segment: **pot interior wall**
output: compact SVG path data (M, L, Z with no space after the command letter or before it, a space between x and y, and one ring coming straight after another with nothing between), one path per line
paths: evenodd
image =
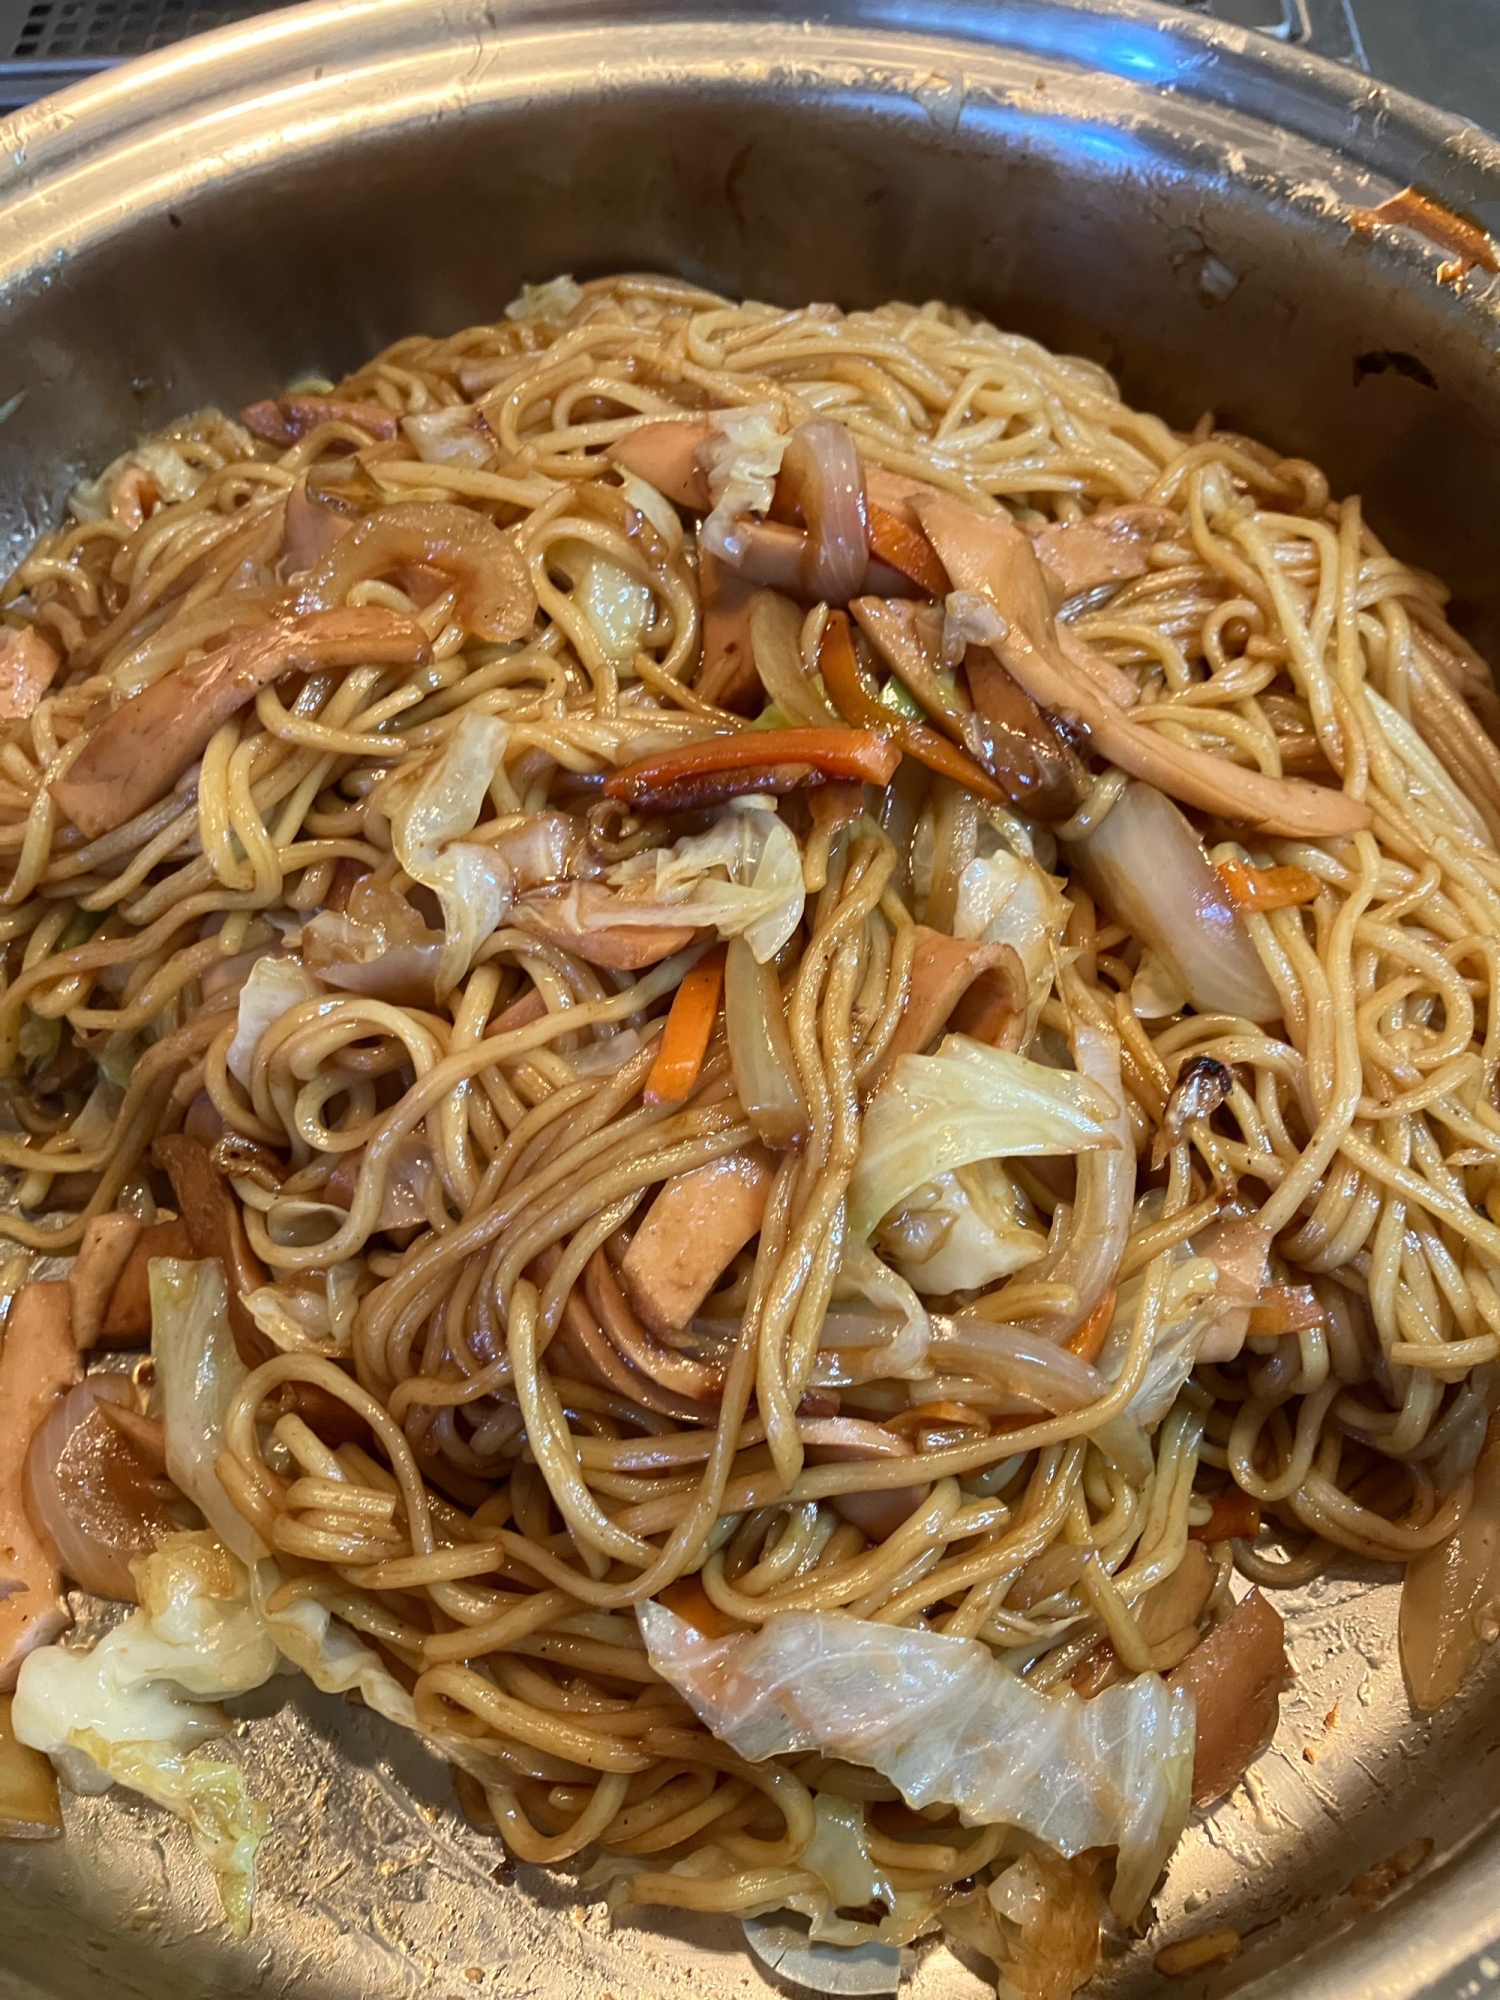
M1500 394L1462 302L1428 276L1394 278L1388 253L1261 173L1227 173L1204 132L1106 116L1090 121L1053 85L939 120L917 103L703 79L696 89L582 87L479 102L424 123L372 121L355 144L288 147L284 160L203 184L67 257L45 285L11 298L0 365L0 403L26 392L1 433L11 471L0 499L0 529L20 546L55 510L71 478L171 415L212 401L233 407L311 366L335 375L407 331L443 332L499 314L522 278L636 267L676 273L735 295L859 304L942 296L1116 371L1129 398L1186 427L1204 411L1328 468L1336 491L1361 491L1382 534L1451 581L1466 621L1482 635L1500 622L1500 585L1491 528L1500 498Z

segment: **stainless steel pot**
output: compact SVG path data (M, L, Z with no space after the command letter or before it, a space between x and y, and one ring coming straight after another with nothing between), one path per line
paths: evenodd
M780 300L945 296L1116 369L1129 396L1186 425L1203 410L1323 463L1403 553L1450 578L1472 633L1500 635L1500 391L1495 278L1440 282L1441 250L1407 231L1354 229L1348 213L1411 183L1500 230L1500 146L1364 78L1154 5L1065 0L827 0L815 20L779 0L566 0L339 0L216 34L39 104L0 129L0 530L16 550L54 516L73 478L174 413L212 400L235 406L312 365L335 374L398 334L495 316L523 278L649 265ZM126 1796L72 1804L66 1844L0 1850L0 1994L11 2000L295 1994L301 2000L439 1996L714 2000L768 1988L731 1925L674 1920L613 1934L566 1882L527 1871L496 1884L497 1848L457 1820L441 1770L364 1715L282 1684L244 1723L244 1749L276 1811L255 1938L229 1942L181 1829ZM1292 1645L1300 1677L1277 1744L1239 1793L1189 1834L1166 1882L1149 1942L1117 1941L1097 1990L1123 2000L1160 1989L1151 1954L1167 1939L1234 1924L1246 1949L1205 1988L1293 2000L1457 2000L1500 1982L1500 1842L1493 1829L1500 1713L1481 1686L1431 1725L1410 1717L1392 1651L1394 1581L1348 1574L1301 1592ZM921 2000L982 1992L959 1961L937 1952L912 1971Z

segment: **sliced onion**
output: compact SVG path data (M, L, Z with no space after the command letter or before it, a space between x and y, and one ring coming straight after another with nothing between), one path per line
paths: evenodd
M96 1375L85 1380L54 1406L32 1438L25 1465L25 1503L34 1527L54 1548L60 1570L78 1585L107 1597L134 1602L138 1594L128 1565L178 1529L155 1480L150 1444L136 1432L112 1421L104 1405L130 1406L134 1397L129 1379L119 1375Z
M1032 1399L1045 1409L1060 1414L1084 1408L1107 1395L1109 1386L1093 1366L1035 1331L962 1313L936 1330L928 1354L936 1370L971 1376Z
M1150 785L1132 780L1103 821L1065 851L1096 899L1170 969L1198 1011L1230 1014L1262 1023L1281 1019L1281 1003L1217 870L1209 862L1201 840L1179 807Z
M782 462L777 498L799 512L809 534L803 581L809 597L842 605L862 587L868 562L868 536L863 471L857 448L846 426L832 419L817 419L799 426L790 436Z
M805 667L800 645L803 617L801 609L779 593L767 590L755 596L750 613L751 642L755 668L768 696L794 724L805 726L838 725L840 718L821 693Z
M1433 1710L1457 1693L1480 1657L1491 1649L1500 1614L1500 1436L1493 1432L1475 1467L1472 1504L1453 1537L1416 1555L1406 1567L1399 1617L1400 1653L1414 1707Z
M530 575L516 539L473 510L444 502L407 502L375 510L342 536L301 580L296 602L298 613L341 607L354 584L412 569L435 569L457 588L459 614L468 630L481 639L500 641L524 638L530 630L538 607Z
M728 940L725 974L725 1022L731 1066L739 1100L762 1142L784 1148L808 1130L809 1113L792 1050L775 962L758 963L746 938L742 934Z

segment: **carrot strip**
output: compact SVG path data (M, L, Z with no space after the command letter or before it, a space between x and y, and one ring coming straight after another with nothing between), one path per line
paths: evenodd
M720 1005L724 979L725 947L721 944L712 949L687 972L674 995L657 1055L642 1094L647 1105L685 1102L696 1083Z
M1240 908L1255 911L1268 911L1303 904L1316 898L1321 885L1309 871L1297 865L1258 868L1231 858L1217 864L1218 871L1233 902Z
M1249 1315L1248 1332L1251 1336L1277 1337L1310 1329L1323 1323L1325 1315L1312 1287L1307 1285L1277 1285L1264 1288Z
M757 773L806 771L802 783L815 774L820 780L852 780L886 784L894 773L901 753L890 739L889 712L878 708L874 727L847 728L825 727L749 730L716 736L644 759L613 772L602 787L604 795L642 805L703 780L730 780L744 790L754 790Z
M960 1401L943 1400L919 1405L898 1413L884 1421L883 1428L899 1434L908 1434L924 1428L941 1425L956 1426L984 1432L990 1428L989 1416Z
M658 1601L708 1639L717 1639L746 1629L741 1623L724 1612L710 1599L697 1575L679 1578L660 1592Z
M1188 1528L1188 1538L1208 1542L1217 1542L1232 1539L1254 1540L1260 1530L1262 1517L1260 1504L1239 1488L1233 1487L1211 1500L1212 1512L1206 1523Z
M827 693L846 720L861 728L885 728L902 752L991 802L1004 803L1006 796L974 759L938 732L883 705L863 680L846 612L835 609L829 613L819 646L818 667Z
M867 543L871 553L906 577L933 598L946 598L951 586L947 574L931 545L920 531L907 525L895 515L873 504L867 504Z
M1117 1294L1116 1288L1111 1287L1104 1294L1064 1344L1068 1351L1091 1363L1096 1359L1101 1350L1113 1320Z

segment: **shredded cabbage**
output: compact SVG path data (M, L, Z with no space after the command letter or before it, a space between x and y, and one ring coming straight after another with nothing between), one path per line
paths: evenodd
M523 284L520 293L505 307L505 316L510 319L564 320L582 300L583 291L570 274L561 274L545 282L534 284Z
M580 538L565 538L548 548L548 559L569 578L573 602L582 613L604 656L620 670L631 668L651 618L653 599L650 588L636 579L624 567Z
M507 725L495 715L468 715L448 736L441 753L414 777L398 774L381 787L377 802L389 819L395 852L408 876L432 890L442 907L446 939L435 980L440 1001L467 972L480 945L500 924L512 898L510 872L488 848L461 840L476 824L510 736Z
M733 529L743 514L765 515L770 508L788 437L779 428L781 413L775 404L765 403L714 413L715 432L699 449L699 459L704 468L714 506L699 530L699 546L733 562L743 553Z
M672 553L680 551L684 538L682 522L672 502L654 486L638 475L617 466L616 470L628 502L646 517L661 535Z
M262 1035L283 1015L305 1000L322 997L324 990L296 957L279 955L269 952L257 959L240 990L236 1032L227 1050L226 1063L231 1074L247 1089L250 1085L254 1053Z
M1155 1343L1144 1379L1123 1414L1148 1431L1167 1415L1197 1361L1199 1349L1220 1308L1216 1266L1185 1244L1177 1247L1168 1273ZM1119 1379L1134 1331L1146 1278L1142 1272L1120 1285L1112 1323L1096 1365L1107 1381ZM1139 1205L1136 1226L1141 1226Z
M361 1297L375 1282L361 1259L351 1259L333 1265L326 1273L314 1271L267 1285L244 1295L244 1302L257 1327L280 1352L310 1352L330 1358L343 1358L351 1353L354 1317Z
M251 1604L247 1570L209 1533L172 1536L134 1566L141 1604L87 1654L54 1644L26 1657L11 1710L17 1739L49 1755L75 1790L93 1793L122 1782L186 1820L199 1851L215 1873L226 1918L238 1936L249 1933L256 1850L270 1824L267 1810L251 1798L237 1764L192 1753L201 1743L228 1732L229 1721L217 1701L262 1685L278 1667L278 1650Z
M1059 1071L958 1034L949 1034L933 1056L908 1054L900 1057L866 1110L858 1159L848 1194L852 1231L867 1240L882 1218L925 1182L973 1162L1015 1155L1073 1154L1113 1144L1104 1126L1116 1109L1098 1085L1073 1072Z
M601 919L609 924L685 924L717 928L721 938L744 935L759 963L770 961L795 931L803 913L804 895L801 858L795 837L780 816L756 798L740 798L729 803L706 832L681 839L669 847L633 856L610 868L603 879L621 894L610 899Z
M987 829L978 855L960 877L953 928L955 937L1011 944L1020 957L1029 988L1025 1043L1034 1035L1041 1009L1052 989L1056 953L1061 950L1068 919L1068 905L1055 879L1031 860L1014 853Z
M1048 1239L1036 1225L1015 1185L998 1160L982 1160L938 1176L915 1189L880 1229L879 1250L918 1292L931 1296L984 1287L1028 1265L1044 1254Z
M152 1320L152 1349L164 1428L167 1471L177 1486L199 1509L226 1547L247 1564L267 1555L266 1545L229 1501L214 1468L224 1444L224 1419L230 1403L248 1376L229 1327L225 1275L218 1261L153 1260L149 1267Z
M480 427L474 407L464 404L402 418L402 427L423 462L441 464L456 464L479 469L487 468L495 460L494 440Z
M649 1600L637 1608L651 1663L689 1702L714 1735L750 1761L814 1751L880 1770L916 1810L939 1802L956 1805L966 1823L1016 1825L1070 1857L1099 1846L1119 1849L1112 1908L1124 1923L1137 1916L1185 1822L1190 1793L1195 1731L1192 1696L1147 1672L1091 1698L1034 1689L999 1664L983 1643L833 1614L779 1612L757 1630L710 1640L665 1607Z

